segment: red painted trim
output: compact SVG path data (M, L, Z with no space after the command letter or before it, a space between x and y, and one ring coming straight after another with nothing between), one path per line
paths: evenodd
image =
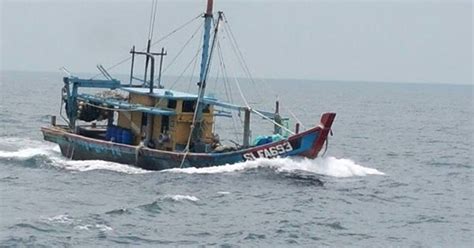
M331 129L331 127L336 115L335 113L324 113L321 118L320 125L323 127L319 136L314 142L313 147L312 149L302 154L304 156L312 159L317 157L327 139L327 137Z
M206 15L212 15L213 7L213 0L208 0L207 2Z

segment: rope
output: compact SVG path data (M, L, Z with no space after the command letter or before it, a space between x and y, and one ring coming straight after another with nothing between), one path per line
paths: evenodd
M135 165L138 166L138 161L140 153L140 151L144 146L142 142L140 142L140 144L136 147L135 152Z

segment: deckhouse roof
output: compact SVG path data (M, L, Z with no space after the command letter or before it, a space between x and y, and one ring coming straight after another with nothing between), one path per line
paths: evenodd
M153 89L153 93L149 93L149 88L137 87L121 87L121 89L130 93L133 93L142 95L146 95L157 98L173 99L188 100L195 100L199 97L195 94L194 94L167 89L156 89L158 88ZM205 99L214 100L218 101L215 97L205 96Z

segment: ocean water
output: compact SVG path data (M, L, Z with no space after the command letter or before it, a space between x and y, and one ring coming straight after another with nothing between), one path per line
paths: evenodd
M39 128L49 123L49 115L59 113L61 74L54 73L2 72L0 94L0 247L35 246L41 247L62 246L86 247L105 246L160 246L284 247L472 247L474 243L473 179L474 113L473 86L430 84L421 84L305 81L297 80L267 80L264 84L272 91L246 91L257 106L271 106L276 94L281 100L283 111L290 109L307 127L318 122L320 113L333 110L337 115L326 156L315 160L286 158L256 161L201 169L189 168L164 171L147 171L126 165L102 161L71 161L61 156L58 147L42 140ZM271 131L271 125L254 124L254 135Z

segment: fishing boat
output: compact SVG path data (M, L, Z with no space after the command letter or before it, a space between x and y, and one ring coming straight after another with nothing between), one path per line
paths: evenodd
M62 102L66 114L60 113L66 123L58 124L54 115L51 119L51 125L40 128L45 140L58 144L63 155L73 160L104 160L133 165L142 168L152 170L192 167L198 168L229 164L262 158L293 157L315 158L321 155L323 149L327 149L327 140L336 114L328 112L322 114L313 127L300 131L300 123L296 123L294 129L288 126L288 118L281 116L279 102L275 101L275 110L266 111L255 108L246 102L240 105L220 99L205 93L211 64L218 42L220 27L225 17L223 12L213 13L213 0L208 0L206 11L198 17L204 18L202 45L200 49L201 57L199 77L196 93L189 93L167 88L162 83L163 57L168 54L163 48L158 52L152 52L152 36L148 37L146 49L141 50L131 49L129 57L131 62L130 78L127 84L111 76L108 70L102 66L97 66L104 79L77 77L64 68L68 75L63 78ZM220 134L215 134L215 123L219 122L219 118L230 117L233 112L242 117L241 142L234 142L230 145L221 143ZM260 135L252 139L251 121L253 117L268 123L273 131L266 135ZM140 57L144 59L144 77L137 77L134 72L135 60ZM156 15L156 0L153 6Z

